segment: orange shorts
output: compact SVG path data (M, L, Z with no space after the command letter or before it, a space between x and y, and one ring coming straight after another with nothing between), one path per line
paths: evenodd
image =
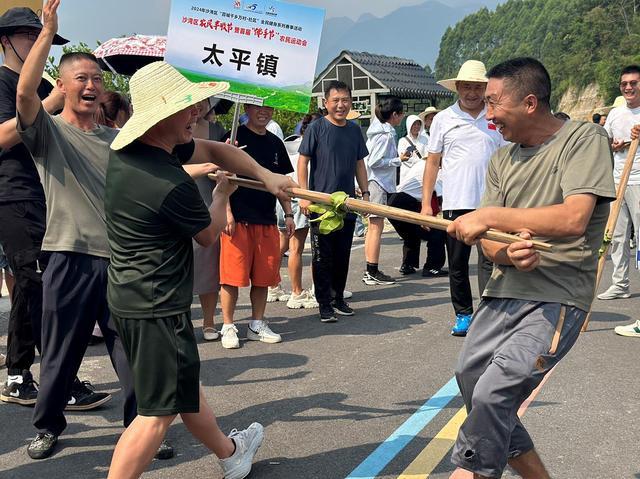
M232 238L225 234L220 235L221 248L220 259L220 284L239 287L245 287L251 285L262 287L277 286L280 282L280 258L279 233L276 225L262 225L242 223L236 223L235 231Z

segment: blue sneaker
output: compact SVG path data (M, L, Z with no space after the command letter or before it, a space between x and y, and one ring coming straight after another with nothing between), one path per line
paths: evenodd
M467 332L472 321L472 315L456 314L456 322L454 327L452 328L451 333L454 336L459 336L463 337L466 336Z

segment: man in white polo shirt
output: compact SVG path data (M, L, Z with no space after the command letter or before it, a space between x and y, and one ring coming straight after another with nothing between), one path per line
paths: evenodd
M443 217L452 220L477 208L484 190L485 174L490 157L505 142L495 126L485 118L484 94L487 82L485 65L480 61L470 60L462 65L456 78L438 81L440 85L458 94L458 101L435 117L431 126L427 162L424 175L422 201L422 214L433 215L430 201L440 165L443 187ZM469 279L469 260L471 247L447 235L446 242L452 303L456 314L456 321L451 333L456 336L465 336L473 313L473 301ZM478 248L478 281L480 296L492 272L492 265Z
M629 244L632 230L637 233L640 226L640 151L635 157L619 216L612 239L611 257L613 265L612 284L606 291L598 295L599 300L610 300L622 298L629 298L629 264L631 254ZM613 109L607 117L604 127L612 143L612 149L614 153L614 182L618 185L627 156L630 140L631 128L640 122L640 66L632 65L622 68L619 87L624 100L623 104Z

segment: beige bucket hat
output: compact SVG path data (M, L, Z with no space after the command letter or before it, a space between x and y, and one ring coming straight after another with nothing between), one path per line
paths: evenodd
M473 60L467 60L460 68L457 77L438 81L437 83L451 91L457 92L455 83L459 81L487 83L486 72L486 67L481 61Z
M442 111L432 106L428 106L424 111L417 115L424 122L427 115L438 113Z
M156 124L174 114L205 99L228 90L230 85L226 82L191 82L173 67L164 61L158 61L145 66L136 72L131 78L129 85L134 113L117 135L111 145L112 150L120 150L141 136Z

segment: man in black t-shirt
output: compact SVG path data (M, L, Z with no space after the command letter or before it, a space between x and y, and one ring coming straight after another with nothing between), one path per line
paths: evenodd
M363 159L369 154L358 124L347 121L346 117L350 110L352 102L351 91L345 83L333 80L326 88L324 103L328 112L326 116L312 123L306 131L299 149L298 172L298 181L302 188L328 193L343 191L354 197L354 176L357 181L365 201L369 201L367 174ZM355 221L355 216L351 214L346 218L342 229L326 235L320 234L318 221L311 224L312 269L316 298L319 304L321 322L336 322L336 314L348 316L353 315L353 311L344 300L343 296L347 278ZM309 201L299 200L300 207L308 214Z
M228 213L228 225L220 241L221 246L220 265L221 303L224 323L221 332L223 348L239 348L239 342L233 317L238 295L238 288L251 285L252 316L247 332L247 339L277 344L282 338L270 329L264 317L267 301L268 287L278 285L280 281L279 269L280 263L279 235L275 210L276 198L269 193L247 188L239 188L230 198ZM284 143L265 128L273 116L273 108L245 104L248 120L247 124L239 127L236 140L239 146L246 146L245 151L263 167L275 173L286 174L293 171ZM285 212L286 226L289 237L295 230L290 201L281 202Z
M46 258L41 255L41 247L44 234L46 209L43 189L31 155L23 144L16 130L16 101L17 85L24 61L43 26L37 16L30 8L11 8L0 17L0 43L4 56L4 63L0 68L0 240L16 280L8 327L7 357L8 379L0 394L1 401L31 406L36 402L37 392L30 370L34 360L36 347L40 348L40 328L42 312L42 286L41 273L46 264ZM38 88L38 94L46 111L53 113L62 108L63 95L43 78ZM61 45L68 41L57 35L53 43Z

